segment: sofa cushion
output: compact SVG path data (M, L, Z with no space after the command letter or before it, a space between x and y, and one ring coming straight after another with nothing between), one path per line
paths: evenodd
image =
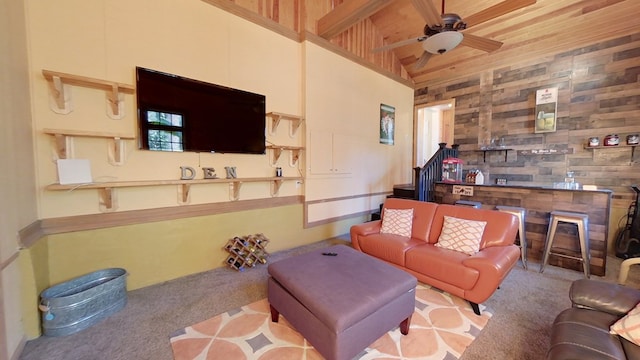
M454 286L460 289L467 290L471 289L476 285L480 275L478 270L470 267L464 266L462 262L470 257L461 252L436 247L429 244L424 244L416 246L406 252L405 267L411 270L437 280Z
M630 311L624 316L614 323L610 328L610 333L619 335L633 343L640 346L640 303Z
M394 264L401 266L405 266L405 252L417 245L424 244L424 241L392 234L371 234L360 240L359 243L360 249L365 253Z
M438 241L435 246L462 252L469 255L473 255L479 251L483 233L487 222L483 221L466 220L448 216L444 216L444 220L441 232Z
M482 238L480 248L481 250L487 247L510 245L514 243L518 229L518 220L516 216L512 214L494 210L482 209L477 209L465 206L458 206L446 204L440 204L437 208L431 224L432 231L429 234L429 243L437 243L444 220L444 216L449 216L463 219L487 222Z
M391 209L413 209L414 213L413 214L414 218L412 228L412 233L411 237L417 239L427 242L431 231L433 218L436 211L440 204L409 199L393 198L387 198L384 203L384 209L390 208Z
M406 237L411 237L413 218L413 209L394 209L386 208L383 210L382 221L382 225L380 233L389 234L393 234Z

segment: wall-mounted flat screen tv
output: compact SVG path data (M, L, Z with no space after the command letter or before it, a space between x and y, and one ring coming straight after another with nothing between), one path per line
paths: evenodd
M140 147L144 149L163 151L184 151L253 154L265 154L266 139L265 96L149 69L136 67L136 85Z

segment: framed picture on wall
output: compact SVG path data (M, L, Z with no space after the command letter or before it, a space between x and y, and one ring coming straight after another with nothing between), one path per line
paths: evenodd
M536 90L535 124L535 133L556 132L557 114L557 110L558 88L548 88L544 89Z
M395 107L383 104L380 104L380 143L382 144L393 145L394 143L395 115Z

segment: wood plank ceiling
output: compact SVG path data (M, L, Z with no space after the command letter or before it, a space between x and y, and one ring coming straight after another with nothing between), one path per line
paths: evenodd
M445 12L458 14L467 24L467 28L461 31L464 37L462 44L444 54L431 56L425 66L416 69L415 64L423 53L422 44L416 41L411 44L376 53L371 51L382 46L423 36L425 23L439 20L424 15L429 7L438 15L442 12L443 0L202 0L208 3L230 11L275 31L286 29L301 39L318 35L349 52L370 66L413 85L417 89L453 78L466 76L516 63L534 61L563 51L597 44L604 41L628 35L640 36L640 0L444 0ZM479 50L478 37L503 43L499 49L490 52ZM512 11L499 11L511 7L518 8Z
M620 36L640 33L640 0L481 0L444 0L445 12L457 13L468 24L467 29L462 31L463 35L479 36L504 43L499 49L488 52L465 46L465 42L445 54L432 56L424 67L416 69L415 65L423 52L420 42L388 50L399 62L417 88L449 78L483 71L490 63L493 68L516 62L540 58L559 51L596 43ZM358 25L361 21L370 21L381 39L371 39L363 43L372 44L369 52L375 47L424 36L425 17L420 15L421 11L415 8L424 5L423 1L432 1L438 12L442 11L442 0L345 0L317 20L317 34L333 42L342 31ZM485 21L482 11L494 7L514 5L528 3L521 8ZM351 46L340 41L343 47Z

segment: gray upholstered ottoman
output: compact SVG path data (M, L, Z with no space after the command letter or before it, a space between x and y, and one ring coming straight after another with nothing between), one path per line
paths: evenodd
M315 251L269 264L268 297L271 306L272 321L277 322L280 313L315 347L319 353L329 360L344 360L353 358L391 329L400 326L402 333L406 335L409 329L410 320L415 308L415 289L417 282L415 277L382 261L343 245L338 245ZM322 253L335 253L335 256L327 256Z

